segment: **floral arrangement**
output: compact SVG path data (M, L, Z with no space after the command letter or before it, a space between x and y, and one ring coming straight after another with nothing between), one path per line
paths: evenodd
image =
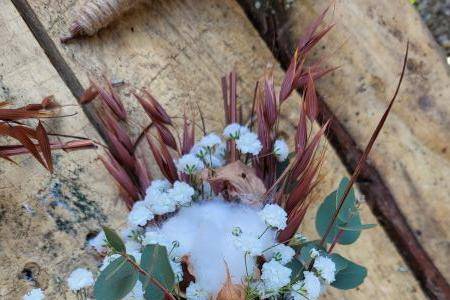
M90 271L79 267L68 277L68 286L81 298L87 298L86 288L94 284L94 299L185 299L189 300L228 299L317 299L329 287L346 290L358 287L367 275L367 269L335 252L336 244L347 245L354 243L364 229L372 228L374 224L363 224L359 212L360 201L352 187L384 123L398 92L405 68L407 55L397 90L368 144L351 179L345 178L320 204L315 221L318 239L309 239L298 230L312 201L311 192L320 182L319 172L324 158L321 138L325 135L329 121L316 131L312 127L318 113L318 103L314 81L330 71L317 64L306 66L305 59L312 47L330 30L331 26L318 31L318 27L324 16L325 12L306 30L305 36L301 38L278 92L270 69L256 84L254 96L248 119L244 122L242 106L238 103L236 77L234 72L221 79L226 126L220 134L206 132L204 119L200 108L196 111L191 107L192 117L188 118L188 106L185 110L181 135L172 119L151 94L144 90L132 92L152 121L133 142L120 122L126 122L127 116L118 96L109 82L107 89L95 81L82 97L83 104L101 98L98 116L103 124L110 151L101 160L118 184L129 210L127 226L119 232L107 227L88 243L104 257L96 280ZM279 135L280 108L296 88L303 91L295 139L292 147ZM145 138L162 178L154 179L138 146ZM42 291L34 289L24 299L43 299ZM203 135L197 140L194 134L200 128ZM202 123L195 122L197 112Z

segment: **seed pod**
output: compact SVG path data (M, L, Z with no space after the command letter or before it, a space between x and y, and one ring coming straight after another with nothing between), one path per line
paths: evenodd
M70 35L61 37L61 42L65 43L75 38L82 36L91 36L97 33L101 29L108 26L113 21L140 2L142 0L88 0L78 10L75 15L75 19L72 23L69 29Z

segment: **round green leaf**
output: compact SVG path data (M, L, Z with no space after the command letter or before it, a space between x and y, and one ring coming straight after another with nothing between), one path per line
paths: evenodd
M147 245L144 249L141 259L141 268L145 270L146 272L170 291L173 287L175 283L175 277L170 264L167 251L164 246L156 245ZM164 294L161 289L149 281L148 277L140 273L139 279L142 283L145 294L145 299L150 300L164 300Z
M286 264L286 267L290 269L291 269L291 282L296 282L303 279L303 271L305 271L306 270L302 263L296 258L293 258L290 262Z
M367 269L362 266L347 260L347 267L336 274L335 281L331 285L339 289L346 290L355 288L361 284L362 284L364 280L367 275Z
M315 223L318 234L323 237L328 227L337 208L337 203L336 190L329 195L325 199L320 206L317 212ZM349 226L354 227L361 225L361 220L359 214L355 213L350 220L347 220L350 215L345 212L350 209L351 205L346 203L352 203L350 198L346 198L343 207L330 232L327 236L326 241L331 244L339 231L341 227ZM344 231L339 238L338 243L346 245L353 243L359 238L361 231Z
M95 300L119 300L126 296L133 288L138 278L138 273L130 263L123 257L119 257L108 265L100 274L95 283L94 288Z
M335 263L336 271L336 273L340 272L340 271L345 269L348 265L348 260L336 253L332 253L334 254L329 255L330 259Z

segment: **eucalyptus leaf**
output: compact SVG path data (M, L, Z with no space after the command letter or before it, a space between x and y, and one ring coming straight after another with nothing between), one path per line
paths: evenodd
M352 189L348 196L345 200L341 210L338 215L325 241L331 244L342 227L346 227L355 228L361 225L361 221L359 213L355 205L355 199L354 192ZM323 237L337 209L339 200L338 193L342 195L348 182L348 179L344 178L341 182L337 191L335 191L328 195L319 207L316 216L316 229L319 235ZM337 242L345 245L350 244L356 241L360 235L361 231L343 231L340 236Z
M303 279L303 271L305 271L306 270L304 266L297 258L293 258L290 262L286 264L286 267L290 269L291 269L291 282L296 282Z
M94 295L96 300L115 300L121 299L124 297L133 289L138 278L138 271L123 257L119 257L108 265L100 274L95 283L94 288ZM134 258L130 256L133 260Z
M170 264L167 251L164 246L156 245L147 245L143 251L141 259L141 268L147 272L152 277L170 291L173 287L175 283L175 277ZM144 297L148 300L164 300L164 295L163 291L149 280L148 276L140 273L139 279L142 283L145 293Z
M300 249L299 256L300 261L304 264L306 264L310 262L312 258L311 257L311 250L315 248L317 250L321 252L326 252L326 249L320 246L320 241L311 241L306 243L305 243L303 247Z
M113 249L114 250L120 253L124 253L126 252L126 248L125 245L120 237L114 230L110 228L105 226L103 229L108 243Z
M353 214L358 213L356 206L355 208L356 200L355 193L353 188L351 188L346 198L338 215L339 219L344 222L348 220L352 215ZM347 177L344 177L340 182L337 191L336 190L335 200L336 210L344 193L350 181Z
M362 284L364 280L367 275L367 269L362 266L347 260L347 264L346 268L338 272L335 277L335 281L331 285L336 288L344 290L353 289Z
M359 224L361 225L351 226L345 226L339 227L340 229L348 231L361 231L367 229L369 229L373 228L377 226L377 224Z
M340 271L345 269L348 265L348 260L340 255L336 253L331 253L333 254L329 255L330 259L334 262L336 269L336 273L340 272Z

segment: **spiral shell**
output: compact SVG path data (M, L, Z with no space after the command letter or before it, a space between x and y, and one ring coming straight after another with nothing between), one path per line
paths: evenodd
M71 35L60 38L62 42L66 42L77 37L85 35L90 36L94 35L101 29L108 26L113 21L118 18L142 0L90 0L81 5L76 14L75 20L72 23L69 30Z

